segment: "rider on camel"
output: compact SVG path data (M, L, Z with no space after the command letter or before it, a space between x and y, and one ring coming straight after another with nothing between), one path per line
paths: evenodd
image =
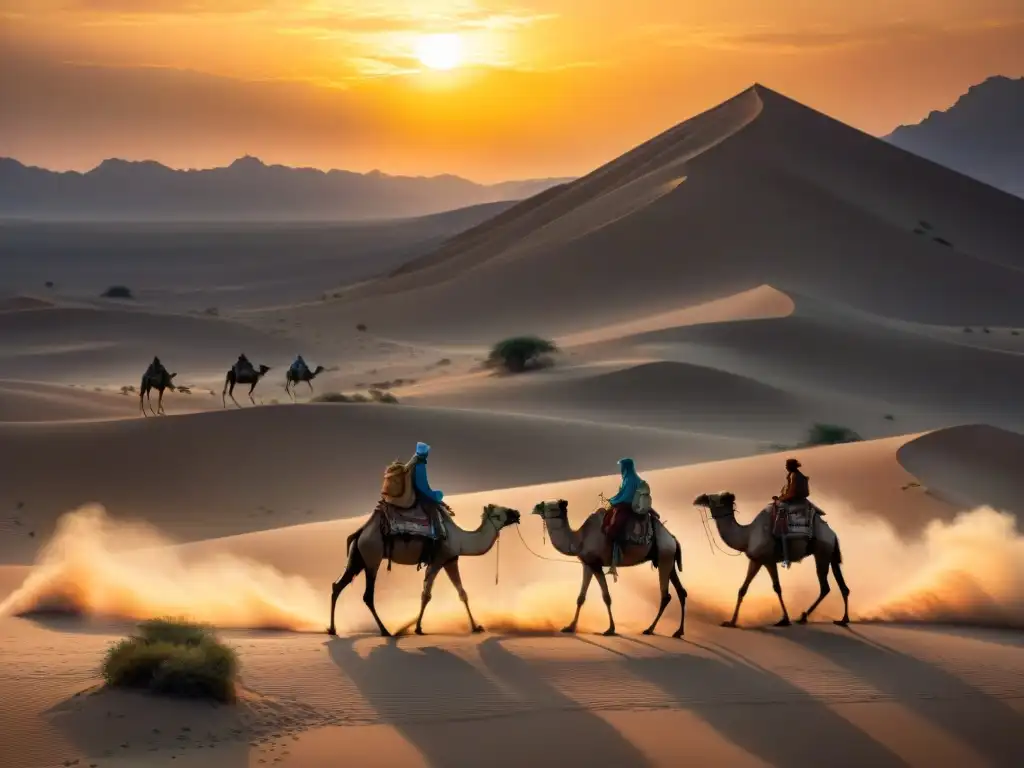
M622 478L618 492L606 502L609 504L602 523L602 530L613 544L628 520L628 516L633 512L633 500L642 481L635 468L634 461L630 458L623 458L618 461ZM610 571L615 574L614 558Z
M296 359L291 365L289 371L298 379L304 372L308 371L308 366L301 355L297 355Z
M783 551L783 566L789 568L787 545L788 523L788 515L779 505L796 504L807 501L809 497L809 478L800 471L801 464L796 458L788 458L785 464L787 475L786 483L778 496L773 498L773 533L781 539Z
M237 376L246 370L254 370L252 365L244 353L239 355L238 359L234 367L236 376Z
M153 360L147 369L144 377L152 380L166 373L166 370L157 356L154 356Z
M429 515L432 527L436 526L435 517L438 512L438 507L442 502L444 495L442 491L432 489L429 483L427 473L427 464L430 448L428 444L418 441L414 456L410 463L414 463L413 472L413 484L417 499L421 506Z

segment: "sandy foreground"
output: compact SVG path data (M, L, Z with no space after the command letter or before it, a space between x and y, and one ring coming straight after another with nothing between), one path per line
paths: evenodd
M1024 508L1023 307L1024 203L858 133L757 86L570 184L504 210L490 220L465 213L350 232L216 233L216 248L197 234L17 231L18 264L0 266L0 766L149 766L812 765L1011 766L1024 754ZM523 519L489 553L460 563L473 612L489 631L473 636L454 588L440 575L419 637L408 633L419 607L422 571L398 565L377 580L377 607L396 639L377 637L357 579L338 601L338 638L325 635L331 584L345 568L345 539L372 510L385 464L408 456L418 439L432 443L431 478L470 530L487 502L519 509ZM764 573L752 585L736 629L723 629L747 567L690 501L701 492L734 491L741 521L749 520L781 486L789 454L803 461L815 499L840 538L854 624L839 629L842 602L835 588L806 626L774 627L780 608ZM616 459L634 457L683 553L682 579L689 593L684 639L670 638L681 617L674 597L653 638L639 634L657 611L657 575L646 566L625 570L611 588L619 637L605 637L606 610L593 584L576 636L562 635L580 586L581 566L556 553L531 508L541 500L566 499L575 526L616 486ZM182 614L217 625L242 658L241 702L226 708L105 690L97 671L105 649L141 618ZM555 366L518 377L496 377L479 366L491 343L512 333L539 333L559 343ZM166 394L167 416L142 418L134 385L155 353L190 391ZM240 352L272 368L249 401L244 387L221 407L225 372ZM794 619L818 596L812 564L782 572L783 597ZM840 446L797 447L815 421L845 425L865 439ZM326 370L290 404L283 373L298 352ZM391 391L399 403L309 404L314 393L370 391ZM130 281L138 298L125 303L94 298L102 286ZM152 234L160 259L127 258ZM89 268L68 257L72 240Z

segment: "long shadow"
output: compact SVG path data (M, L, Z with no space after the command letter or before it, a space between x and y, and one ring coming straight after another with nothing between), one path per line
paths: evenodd
M556 739L546 739L548 750L538 748L536 728L544 728L544 721L532 714L535 703L510 693L490 680L481 670L453 653L432 646L403 649L401 640L386 642L375 647L365 656L357 652L350 638L335 638L327 643L330 658L351 680L384 721L392 725L433 766L521 765L530 759L545 762ZM513 723L508 716L517 714L530 720L529 725ZM644 765L643 759L632 758L619 764Z
M728 661L726 657L708 658L663 649L665 656L632 658L624 666L636 676L658 687L681 708L694 712L725 739L776 768L818 765L884 768L907 765L901 758L804 691L775 674L754 665Z
M809 651L820 655L876 687L942 730L957 737L996 765L1021 766L1024 753L1024 717L1000 699L990 696L934 665L887 646L880 646L854 632L843 632L812 630L775 635Z
M588 711L554 687L534 665L507 650L500 639L491 637L480 644L480 655L488 670L527 702L534 711L529 727L529 738L520 740L516 763L526 765L568 765L649 766L651 762L636 746L605 720Z

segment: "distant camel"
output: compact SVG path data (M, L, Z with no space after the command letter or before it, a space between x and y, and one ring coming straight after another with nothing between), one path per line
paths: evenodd
M762 567L767 569L782 609L783 617L775 626L785 627L791 624L783 599L776 565L783 560L781 544L771 530L772 505L768 505L747 525L738 524L735 515L735 495L729 491L717 494L702 494L693 501L695 505L707 507L710 511L720 535L726 545L733 549L746 554L749 560L747 575L738 592L738 597L733 616L722 625L735 628L743 599L751 582ZM805 624L809 616L829 593L828 574L830 565L845 604L843 619L833 622L841 627L849 624L848 605L849 591L841 570L842 557L838 537L818 512L814 514L811 539L794 538L787 541L788 557L791 562L799 562L809 555L813 555L820 587L819 597L798 619L797 624Z
M568 522L568 503L565 499L538 503L532 513L541 516L555 549L565 555L578 558L583 566L583 578L573 621L561 631L569 634L575 631L592 577L597 579L607 608L610 625L604 634L610 636L616 633L611 607L611 598L603 568L611 565L612 547L607 535L602 530L603 508L592 513L577 530L572 530ZM649 545L621 545L622 562L618 566L629 567L650 561L656 565L659 575L661 600L658 611L652 623L642 634L652 635L670 600L668 586L671 581L679 599L681 612L679 628L672 635L676 638L683 637L687 594L676 571L681 569L681 545L660 520L655 517L653 537Z
M251 384L248 395L252 403L256 406L256 402L253 397L253 392L256 386L261 379L271 368L264 365L259 365L257 370L251 366L238 373L233 365L226 374L224 391L222 393L222 403L226 408L226 402L225 395L230 397L237 407L241 407L235 399L233 395L233 391L236 384Z
M476 633L484 631L483 627L476 623L471 612L467 594L462 585L458 562L460 556L474 557L486 554L496 542L502 528L520 521L519 511L488 503L483 509L480 527L473 531L466 531L457 526L447 512L441 511L448 536L436 542L434 551L426 568L420 610L415 629L417 634L422 634L422 621L425 609L430 600L434 581L441 569L447 573L466 608L472 632ZM385 538L382 531L381 511L375 510L365 524L347 538L348 563L343 575L332 585L331 618L328 634L335 635L335 607L340 593L365 569L366 583L363 600L377 624L382 636L391 636L375 610L374 597L376 576L385 554ZM425 540L419 537L401 537L391 541L390 561L397 564L415 566L421 562Z
M172 380L176 377L176 373L168 373L165 368L155 374L151 374L148 370L142 377L140 387L140 411L146 416L145 407L143 401L144 396L152 411L150 395L151 390L156 389L158 393L158 407L153 415L164 414L162 399L165 389L175 390Z
M306 366L302 371L296 372L290 367L286 373L286 379L285 390L291 397L293 401L295 400L294 391L294 385L301 381L306 382L310 389L311 393L313 392L312 380L321 373L325 371L324 367L319 365L312 371Z

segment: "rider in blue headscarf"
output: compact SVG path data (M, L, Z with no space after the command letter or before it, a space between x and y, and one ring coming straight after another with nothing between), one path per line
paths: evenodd
M620 467L622 479L619 490L612 498L608 500L611 506L614 507L620 504L627 504L632 505L633 499L641 480L635 469L634 461L630 458L621 458L618 463Z
M426 464L430 449L430 445L420 442L416 446L414 476L414 487L417 493L429 501L436 503L441 502L444 495L442 491L432 489L428 481Z

